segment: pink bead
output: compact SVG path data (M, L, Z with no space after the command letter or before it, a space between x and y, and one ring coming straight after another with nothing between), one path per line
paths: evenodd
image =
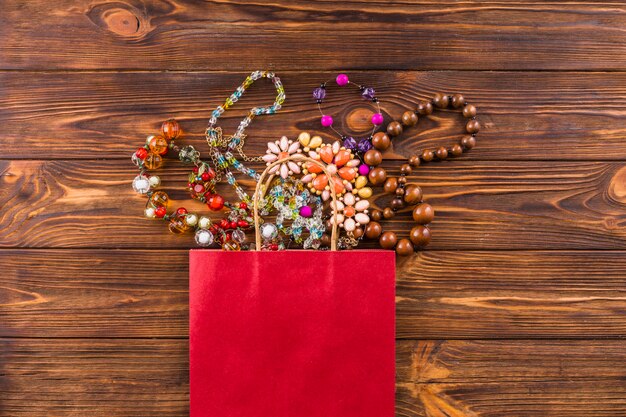
M348 84L349 80L348 76L347 75L342 73L343 74L339 74L336 78L336 81L339 86L344 86Z
M321 122L322 126L327 127L331 126L333 124L333 120L332 116L328 115L323 115L321 119Z
M370 170L370 168L365 164L361 164L359 167L359 174L363 176L365 176L369 174Z
M371 120L374 125L381 125L383 122L383 115L380 113L376 113L372 115Z

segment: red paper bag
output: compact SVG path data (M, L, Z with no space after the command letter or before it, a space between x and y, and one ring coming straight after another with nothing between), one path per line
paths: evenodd
M190 417L394 417L395 351L395 255L394 251L358 250L336 252L326 251L230 252L226 251L192 250L190 256Z

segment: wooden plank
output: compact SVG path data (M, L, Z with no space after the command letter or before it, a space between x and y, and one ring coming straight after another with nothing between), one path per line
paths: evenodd
M64 159L126 158L140 145L148 134L155 133L163 120L172 117L178 118L189 135L185 141L204 149L203 134L211 111L241 83L246 73L10 73L0 73L3 92L0 96L0 122L4 127L0 158ZM478 137L478 147L462 160L626 160L626 112L626 73L496 72L451 72L363 72L349 73L353 79L376 86L386 120L397 118L421 99L430 98L438 91L449 93L461 92L478 107L483 128ZM264 153L265 143L284 134L294 138L304 129L332 138L320 125L318 111L309 95L317 83L329 77L328 73L289 73L280 74L288 94L283 110L276 115L257 118L247 131L250 135L246 149L252 154ZM422 149L457 143L463 132L463 120L457 112L438 112L429 119L424 119L394 142L394 149L386 157L407 156ZM344 130L364 132L370 128L367 119L370 110L357 95L335 90L329 93L327 109ZM275 94L269 82L253 86L240 102L223 116L222 124L228 133L232 131L251 106L270 104Z
M620 341L573 341L555 340L532 343L509 341L406 341L397 343L397 416L497 416L516 411L515 415L584 416L605 416L622 414L626 408L623 395L626 390L623 362L626 354ZM83 416L87 413L91 416L178 416L188 414L188 340L78 339L0 339L3 360L0 366L0 394L3 399L0 408L5 416Z
M574 69L616 70L626 68L626 36L622 30L626 23L624 3L571 2L567 4L528 1L467 3L418 1L384 3L365 1L311 3L303 0L263 3L244 1L226 1L207 3L183 1L137 3L105 1L99 3L64 0L54 2L9 0L4 2L0 23L1 54L0 69L113 69L228 70L270 66L277 69L434 69L438 70L461 69L549 69L553 70Z
M429 249L626 249L626 168L623 163L593 162L444 162L422 166L411 178L423 187L426 200L433 205L437 214L432 224L433 240ZM143 214L145 198L134 193L130 184L136 173L130 161L124 160L101 161L0 161L0 206L5 207L0 220L0 247L150 247L154 248L193 247L193 236L171 235L162 221L144 219ZM162 188L172 197L171 209L182 203L189 209L209 214L205 206L189 199L186 191L179 187L186 182L188 171L179 163L174 166L171 161L162 176ZM384 226L407 234L411 226L410 213L404 210ZM233 198L233 190L225 184L221 189L227 198ZM383 205L391 196L378 196L378 204ZM389 172L398 174L398 164L392 165ZM243 184L250 191L252 184L248 181Z
M397 337L403 339L445 339L594 338L618 338L626 336L626 298L623 294L623 283L626 276L626 251L429 251L399 262L397 273ZM0 249L0 265L4 266L0 279L0 337L186 337L188 333L188 255L186 250L52 250ZM445 361L455 361L450 354L445 354Z

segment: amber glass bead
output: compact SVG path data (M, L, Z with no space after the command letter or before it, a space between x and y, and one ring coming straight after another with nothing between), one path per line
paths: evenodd
M386 194L387 193L391 193L395 192L398 186L398 182L396 177L391 177L386 180L383 188Z
M429 162L433 160L434 158L434 153L430 150L426 149L425 151L424 149L421 155L421 159L426 162Z
M144 165L147 169L152 170L160 168L163 164L164 162L162 156L157 153L151 152L149 152L144 161Z
M149 147L152 152L157 154L164 155L168 150L168 142L164 137L156 135L157 136L149 136L147 141Z
M402 134L403 129L401 124L397 121L392 121L387 127L387 133L391 136L397 136L401 134Z
M410 255L414 253L414 247L410 240L405 238L398 241L395 249L397 254L401 256L406 256Z
M427 226L419 225L412 228L410 232L410 239L412 243L416 246L421 247L425 246L429 244L431 237L430 230Z
M433 110L433 107L431 103L427 101L423 101L418 104L416 111L421 115L428 115L432 114Z
M397 237L395 233L393 232L384 232L380 237L379 242L381 247L385 249L393 249L395 246L397 242Z
M461 145L466 149L471 149L475 146L476 142L476 140L473 136L469 135L464 137L463 137L461 141Z
M416 206L413 211L412 215L415 222L419 224L427 224L431 222L434 218L434 209L428 203L423 203Z
M445 147L441 147L436 151L436 155L438 159L443 160L447 158L448 156L448 152L446 148Z
M410 111L406 111L401 115L401 120L403 125L409 127L414 126L416 125L418 121L418 117L414 112Z
M363 156L363 160L367 165L371 166L375 166L379 165L382 161L383 160L381 152L376 149L369 149Z
M386 181L387 175L386 171L382 168L378 167L373 169L369 172L368 177L370 181L373 185L378 185L382 184Z
M161 191L155 191L151 196L149 200L149 202L152 206L156 208L159 207L167 207L167 205L169 201L169 197L165 192Z
M172 233L177 234L181 234L187 232L191 228L185 221L185 215L174 214L170 220L169 229Z
M181 133L180 126L176 120L171 119L164 122L161 127L161 131L163 135L166 139L176 139Z
M451 147L450 151L451 155L456 157L462 155L463 151L462 145L456 144Z
M436 107L440 108L444 108L448 107L449 103L449 99L447 95L439 93L434 96L433 101L433 105Z
M407 185L404 195L404 199L407 204L411 205L419 203L422 199L423 196L422 191L420 187L416 185L409 185L408 187Z
M388 135L384 132L378 132L372 136L372 145L377 149L381 151L388 149L391 143L391 141Z
M471 118L476 116L477 112L476 107L472 105L466 105L463 109L463 116L467 118Z

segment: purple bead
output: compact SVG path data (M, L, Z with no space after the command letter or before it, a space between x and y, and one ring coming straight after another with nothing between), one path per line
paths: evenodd
M349 80L348 76L345 74L341 73L336 77L336 81L339 86L344 86L348 84Z
M356 150L357 146L357 144L356 140L352 137L348 137L344 139L343 143L344 147L345 147L350 150Z
M375 91L373 88L369 87L367 87L361 93L363 98L367 100L371 100L375 98Z
M378 126L382 124L384 119L383 120L383 115L380 113L376 113L372 115L371 120L373 124Z
M313 92L313 96L316 100L320 101L324 99L326 95L326 91L324 88L318 87L316 88L315 88Z
M360 153L364 153L371 149L373 146L369 139L362 139L358 144L358 150Z
M365 164L361 164L358 169L360 175L365 176L369 174L370 170L369 166L368 166Z
M322 126L327 127L331 126L333 124L333 120L332 116L328 115L323 115L321 119L321 122Z
M313 213L312 209L310 206L306 205L304 206L302 206L299 211L300 216L307 218L308 218L312 217Z

